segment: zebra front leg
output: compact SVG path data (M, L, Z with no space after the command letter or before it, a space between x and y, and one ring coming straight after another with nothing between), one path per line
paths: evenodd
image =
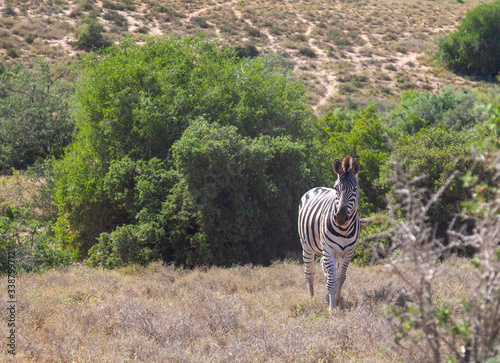
M346 278L346 272L349 264L352 257L352 255L351 254L351 258L343 259L339 258L338 271L337 277L338 283L338 289L335 298L335 304L339 306L341 295L341 291Z
M327 289L328 291L327 300L329 304L329 311L336 307L336 303L335 298L337 293L338 287L338 283L336 273L336 259L334 256L325 254L321 260L324 273L327 279Z
M315 272L314 265L314 252L306 250L307 249L303 248L303 259L305 266L305 278L308 283L311 298L312 297L314 296L314 285L313 287L314 281Z

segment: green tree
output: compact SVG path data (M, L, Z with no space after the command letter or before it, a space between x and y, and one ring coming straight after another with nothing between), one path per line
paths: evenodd
M489 4L480 5L468 12L462 21L457 32L453 33L448 37L444 38L439 42L440 54L441 58L447 66L455 70L466 74L492 76L496 75L500 70L500 1L497 0Z
M316 148L322 150L321 155L324 170L328 169L333 178L334 176L330 166L335 158L343 158L346 154L359 159L361 167L358 177L361 191L361 202L360 206L361 212L365 214L380 210L385 206L384 197L385 193L376 182L380 173L380 166L389 158L390 150L388 139L391 131L385 126L381 115L377 111L375 105L370 105L366 108L356 112L352 115L353 121L346 120L338 115L331 113L327 114L323 119L319 121L320 135L316 142ZM333 185L335 179L329 179L330 184Z
M102 55L91 54L82 61L76 95L78 106L76 117L78 129L75 142L68 148L64 158L54 164L55 200L60 212L56 230L62 243L76 247L78 256L83 257L98 238L102 246L99 253L108 253L115 240L123 241L125 236L134 236L142 241L151 223L164 230L149 236L143 248L154 246L161 255L177 261L188 258L186 254L175 257L179 251L171 241L185 242L189 235L201 245L205 242L205 230L196 224L201 223L199 205L192 198L189 179L176 168L189 168L189 164L173 163L172 148L194 121L201 117L209 124L216 123L222 127L232 127L241 138L259 139L264 135L272 139L288 135L291 143L306 137L305 128L313 118L305 103L305 89L277 62L267 56L240 60L232 49L220 49L213 41L199 35L185 38L167 37L152 40L141 47L129 39L119 46L112 46ZM165 177L165 182L158 192L147 180L148 172ZM175 204L167 211L160 205L169 201ZM170 225L162 224L158 216L163 213ZM127 227L118 234L117 227L127 225L138 226L142 227ZM276 172L266 174L269 178L282 170L276 167ZM195 263L209 260L192 258ZM282 225L289 221L281 221L276 228ZM119 258L112 263L121 263ZM149 192L153 197L146 199Z
M93 265L116 267L130 262L143 263L155 258L190 266L205 264L229 265L243 262L267 263L291 250L300 248L296 232L297 206L308 177L303 146L287 137L276 137L262 136L254 139L239 135L235 127L210 124L201 119L189 127L173 147L175 170L167 171L158 159L134 162L127 158L112 164L109 172L105 179L105 187L123 210L128 210L135 218L112 232L101 234L97 243L89 251L89 262Z
M70 115L69 105L73 92L71 84L64 79L67 75L65 71L54 67L43 61L39 60L34 65L33 69L29 69L20 64L12 64L0 74L0 170L7 173L13 168L20 169L28 167L38 160L53 156L57 157L61 155L64 147L70 144L74 123Z

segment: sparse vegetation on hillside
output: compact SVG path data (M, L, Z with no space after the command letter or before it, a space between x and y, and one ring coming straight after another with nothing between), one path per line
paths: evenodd
M398 99L400 86L430 91L445 85L466 85L472 82L453 75L431 62L422 61L422 57L429 57L436 49L435 38L453 32L467 11L479 4L478 0L463 2L452 0L410 3L371 0L329 2L317 1L286 1L278 5L267 0L259 0L248 4L238 1L207 2L174 0L166 4L155 1L88 1L51 3L30 1L9 0L2 9L0 20L0 55L5 60L27 59L36 54L58 61L62 59L74 59L83 52L73 46L80 42L88 45L82 49L99 48L107 42L119 42L127 36L143 43L150 36L175 34L185 36L205 31L209 36L217 35L222 46L254 46L261 53L285 53L292 61L297 75L312 69L319 79L310 88L309 105L314 107L321 116L333 105L343 103L347 96L367 105L369 99L391 104ZM363 73L369 77L369 84L362 88L342 86L339 93L339 84L333 74L337 64L346 60L352 63L350 73L357 74ZM394 67L407 75L407 81L396 84L396 79L376 77L378 71L387 67ZM90 34L90 18L97 37L83 39L85 34Z

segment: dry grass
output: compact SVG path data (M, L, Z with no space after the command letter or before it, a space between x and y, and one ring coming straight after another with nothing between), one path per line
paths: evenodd
M464 79L443 71L430 62L418 62L434 51L436 37L453 31L468 10L480 4L481 0L473 0L462 3L455 0L425 1L410 0L397 2L390 0L339 1L329 2L318 0L288 0L277 3L269 0L259 0L248 2L241 0L221 0L215 1L193 0L187 1L173 0L166 3L159 1L131 0L127 1L95 0L41 2L33 0L9 0L0 5L0 30L6 31L0 54L0 58L9 59L14 55L24 61L32 55L40 55L54 59L77 57L80 52L72 47L75 25L84 15L95 14L105 26L108 38L117 41L127 34L140 41L144 41L146 35L176 34L183 35L203 32L218 36L221 44L240 45L253 44L263 53L275 53L286 51L298 69L305 64L314 65L320 84L310 88L308 100L311 107L324 109L328 100L340 99L333 94L324 90L336 87L337 81L324 65L332 61L345 60L353 64L352 73L369 72L392 65L394 58L398 60L396 67L402 72L413 72L427 75L427 81L415 81L413 87L420 90L437 89L444 85L464 84ZM374 89L388 89L376 96L390 102L397 100L401 89L395 81L372 77L370 81L370 87L354 89L352 96L357 99L370 98ZM301 49L310 49L316 56L311 58L301 55ZM409 67L408 62L415 64Z
M392 328L381 314L389 302L397 299L404 285L382 265L365 268L351 266L343 293L342 309L327 313L325 280L317 263L316 288L317 298L309 299L303 274L303 264L294 261L276 262L271 267L241 266L228 269L216 268L185 270L154 263L147 268L130 267L114 271L99 270L77 265L65 270L52 270L43 274L24 274L17 279L18 301L18 329L16 362L118 362L133 361L146 362L207 361L284 362L329 361L396 362L404 359L417 360L423 356L418 349L409 346L405 349L381 354L381 350L388 347L392 339ZM439 298L452 309L458 308L460 298L468 296L473 270L466 260L449 259L435 279ZM0 320L6 321L6 299L0 299ZM0 354L3 361L11 361L4 348Z

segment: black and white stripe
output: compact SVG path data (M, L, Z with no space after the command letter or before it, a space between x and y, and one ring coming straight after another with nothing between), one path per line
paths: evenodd
M323 271L327 279L328 300L330 309L339 304L342 287L346 277L347 268L352 259L356 247L358 243L360 228L360 220L358 211L359 187L357 176L360 168L358 160L346 155L342 163L338 158L334 162L334 170L338 176L334 188L318 187L309 191L302 197L299 207L298 229L303 251L303 258L305 265L305 277L308 282L311 296L314 295L313 283L314 277L314 254L323 256L321 260Z

